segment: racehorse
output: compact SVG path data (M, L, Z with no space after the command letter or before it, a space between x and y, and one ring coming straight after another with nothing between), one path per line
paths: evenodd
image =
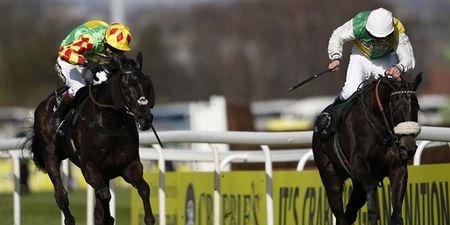
M108 80L98 85L90 85L78 91L76 98L80 104L70 113L65 122L71 124L64 137L55 134L55 129L50 123L57 99L57 93L51 94L37 106L34 116L35 120L32 131L28 138L28 144L36 166L48 174L53 184L56 203L65 216L64 221L66 225L72 225L76 222L69 209L69 201L67 192L62 183L60 172L61 161L67 158L79 167L86 181L95 191L96 203L94 215L96 225L114 225L114 218L110 215L109 203L111 196L109 189L109 180L120 176L137 189L143 203L145 214L144 221L146 225L152 225L155 221L149 200L150 190L149 186L143 178L143 170L138 151L139 139L136 121L141 130L148 130L152 125L153 116L150 109L154 107L154 91L151 79L142 72L142 57L139 53L137 61L121 56L113 57L111 64L114 69L110 71ZM70 114L75 119L70 119Z
M379 206L377 194L377 186L385 177L389 178L391 186L391 197L392 211L389 225L403 225L402 210L402 204L406 190L408 174L407 169L407 160L412 158L417 148L415 139L420 132L420 126L417 122L419 106L416 94L416 90L420 83L422 74L415 76L414 82L400 81L384 77L374 81L368 81L357 94L357 98L340 124L337 133L326 139L320 137L319 133L313 132L313 150L314 158L324 185L331 210L335 217L337 225L348 225L353 224L357 217L358 211L367 201L369 225L378 225L379 215ZM353 189L345 211L342 192L344 183L349 177L352 181Z

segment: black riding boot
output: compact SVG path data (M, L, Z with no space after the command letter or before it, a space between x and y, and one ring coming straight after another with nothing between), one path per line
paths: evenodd
M332 110L335 106L344 102L346 100L342 100L340 96L339 96L335 98L334 102L325 108L318 116L315 122L314 131L320 134L321 138L327 138L330 132L330 128L333 120L332 119Z
M59 104L53 116L54 117L53 121L54 121L53 125L58 135L63 136L64 134L64 132L60 127L67 113L71 110L72 106L72 98L68 93L67 91L63 93L61 102Z

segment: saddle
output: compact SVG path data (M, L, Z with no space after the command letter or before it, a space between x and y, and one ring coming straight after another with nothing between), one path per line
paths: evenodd
M81 112L89 98L88 94L88 87L86 86L80 89L77 93L73 101L73 107L66 115L63 120L59 129L62 129L64 132L64 136L66 136L72 132L72 128L80 117ZM56 99L56 103L54 106L53 112L55 111L57 107L60 103L62 98L62 94L69 88L65 86L61 87L54 91L54 92Z
M319 115L316 119L314 126L314 131L320 134L321 139L326 139L332 134L338 133L341 123L346 117L351 108L356 101L357 97L361 92L360 90L357 91L345 101L341 103L334 105L334 103L326 107Z
M84 121L88 120L82 115L83 110L87 103L90 99L89 94L89 87L85 86L78 90L76 95L73 101L73 108L66 115L59 129L62 129L64 132L63 138L70 135L73 131L73 127L80 119ZM96 126L94 119L87 122L88 128L96 128L99 132L113 136L120 136L124 135L130 127L124 126L117 130L112 130ZM61 100L61 96L63 92L68 88L66 87L62 87L55 90L56 102L58 105ZM97 88L93 88L91 93L95 96L97 92ZM55 110L57 105L56 104L53 109ZM97 85L104 85L102 83Z

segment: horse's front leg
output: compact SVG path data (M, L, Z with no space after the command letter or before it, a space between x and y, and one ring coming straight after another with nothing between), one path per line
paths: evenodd
M94 214L96 222L96 224L111 225L115 224L114 223L114 219L111 215L110 212L109 203L111 199L111 197L109 189L109 180L104 180L104 181L107 186L106 189L101 189L95 192L96 196L96 202Z
M359 182L363 185L366 192L366 198L367 202L368 212L369 225L377 225L379 218L379 208L377 188L377 181L371 174L367 165L364 160L360 159L358 160L354 160L354 164L352 167L352 171L353 179Z
M402 205L407 186L407 182L408 176L406 164L405 166L401 166L396 169L394 169L390 172L389 177L391 185L392 212L391 216L391 220L390 225L403 225L402 210Z
M48 173L49 178L50 178L54 188L54 194L56 202L58 206L64 215L64 221L65 225L75 225L75 220L69 209L69 200L67 192L63 185L61 177L60 169L61 161L56 155L56 153L52 154L47 154L45 162L45 167ZM50 152L55 152L56 148L54 145L47 146L47 148L51 150Z
M144 221L146 225L153 225L155 222L155 220L149 199L150 195L150 189L148 184L143 178L143 169L142 165L140 161L136 160L127 166L123 172L122 177L129 183L138 190L138 192L141 198L143 203L145 216Z
M327 197L330 208L336 219L336 225L349 225L345 217L344 211L343 198L342 200L343 181L339 178L338 174L335 170L329 158L325 153L328 149L325 150L321 144L317 140L318 136L314 136L313 142L314 154L314 159L319 170L319 173L326 192Z
M366 192L363 185L361 183L353 181L353 188L350 199L347 205L345 213L346 218L349 223L352 224L356 221L357 215L357 214L360 209L366 202Z
M109 190L109 180L104 178L99 170L94 163L87 163L81 167L82 171L87 183L92 186L95 191L96 201L95 211L94 215L95 219L95 225L114 225L114 218L110 215L109 203L111 199L111 194Z
M365 190L366 188L366 192L368 211L369 224L372 225L376 225L378 224L379 216L379 207L378 198L377 187L377 183L373 182L369 183L371 184L366 185Z

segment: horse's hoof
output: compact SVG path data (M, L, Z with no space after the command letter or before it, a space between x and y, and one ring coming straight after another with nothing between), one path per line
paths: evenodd
M64 224L67 225L75 225L75 219L72 217L66 217L64 220Z
M112 217L108 217L110 218L105 218L105 222L104 225L114 225L114 218Z

